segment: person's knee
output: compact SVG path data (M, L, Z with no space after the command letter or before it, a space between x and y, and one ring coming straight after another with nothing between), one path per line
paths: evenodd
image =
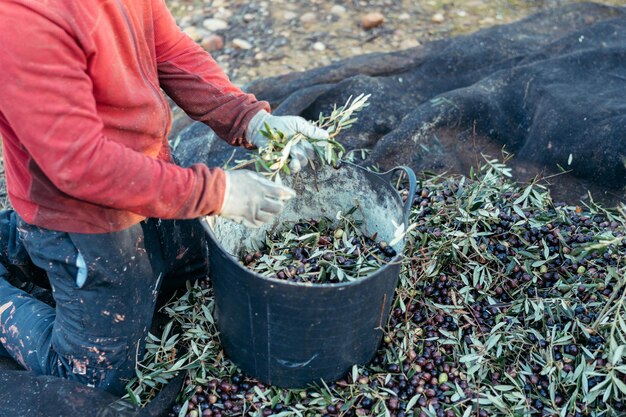
M125 393L125 387L129 380L133 377L134 371L134 363L128 363L127 359L121 360L107 360L106 365L92 365L90 359L73 359L69 365L70 371L68 375L68 379L96 388L121 396Z
M103 374L101 376L100 383L95 387L116 395L121 396L125 394L126 390L125 388L128 382L133 377L134 370L127 367L122 367L120 368L103 370Z
M58 356L58 363L62 364L63 371L58 375L68 379L118 395L124 394L126 383L134 376L136 356L135 344L137 339L133 337L98 337L87 335L79 335L68 332L55 332L53 346Z
M32 261L24 243L24 237L20 231L20 219L17 213L12 210L0 210L0 261L7 269L9 273L8 281L14 285L19 286L23 283L33 283L40 287L49 289L49 283L45 271L35 266Z

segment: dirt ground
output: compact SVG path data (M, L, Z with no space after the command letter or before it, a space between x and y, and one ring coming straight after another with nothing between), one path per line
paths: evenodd
M323 66L347 57L372 52L385 52L412 47L437 39L471 33L483 28L512 22L544 9L575 2L571 0L323 0L283 0L261 1L231 0L167 0L168 4L181 27L209 49L215 48L215 34L223 38L224 48L211 52L217 61L236 84L242 85L256 78L271 76ZM380 13L385 21L377 27L366 29L362 26L362 18L371 13ZM606 0L601 3L613 5L624 4L623 0Z

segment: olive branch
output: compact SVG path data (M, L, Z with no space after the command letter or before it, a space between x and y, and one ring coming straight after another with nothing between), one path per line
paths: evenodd
M351 127L359 119L354 115L369 105L367 101L371 95L360 94L355 98L350 97L343 106L338 107L335 105L330 115L325 116L321 113L314 125L329 132L329 138L321 140L307 137L300 133L288 137L282 132L273 129L266 123L261 133L268 139L268 144L260 148L247 159L235 161L236 165L228 169L239 169L253 165L256 171L261 173L278 183L282 182L280 174L291 175L289 167L291 148L303 140L311 144L320 161L335 166L345 153L345 147L335 139L342 131ZM308 162L315 168L313 160Z

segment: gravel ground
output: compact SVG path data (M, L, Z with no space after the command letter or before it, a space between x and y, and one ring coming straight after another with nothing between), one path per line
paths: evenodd
M241 85L257 78L310 69L352 56L372 52L390 51L412 47L437 39L471 33L485 27L509 23L543 9L574 2L570 0L356 0L349 1L299 0L246 1L242 0L169 0L168 4L181 28L209 50L235 83ZM623 4L623 0L609 0L602 3L615 5ZM367 15L367 26L375 26L368 29L362 24Z

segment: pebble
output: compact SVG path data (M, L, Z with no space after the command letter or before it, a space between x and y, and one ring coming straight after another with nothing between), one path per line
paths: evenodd
M239 38L235 38L232 42L233 46L237 49L248 50L252 48L252 47L251 43L245 40Z
M324 43L320 42L315 42L313 45L313 49L319 51L323 51L326 49L326 45Z
M413 48L419 46L420 46L420 42L415 39L404 39L400 44L400 49L406 49Z
M445 18L443 14L441 13L436 13L431 17L431 21L434 23L438 23L439 24L444 22L445 20Z
M202 10L201 10L193 12L194 13L190 15L191 23L197 25L201 25L204 20L207 19L209 14L208 11Z
M358 47L354 47L350 48L350 51L352 55L359 55L363 53L364 52L362 48L357 46Z
M398 16L398 20L409 20L411 19L411 15L409 13L405 12L404 12L399 15Z
M283 19L288 20L292 20L296 18L297 16L298 15L294 12L290 11L285 11L283 14Z
M219 10L215 13L213 17L221 20L226 21L231 18L233 14L230 10L223 8L219 8Z
M371 29L379 26L383 24L385 19L382 13L376 12L372 12L363 16L361 20L361 26L365 29Z
M228 28L228 24L226 21L219 19L214 18L204 19L203 24L204 28L212 32L223 30Z
M183 32L191 38L194 42L199 42L202 38L202 36L200 32L197 27L193 26L189 26L184 29Z
M346 8L343 6L339 5L335 5L330 9L330 13L336 15L342 15L346 13Z
M318 21L318 17L316 13L311 12L307 12L300 16L300 22L304 25L309 25L314 23Z
M248 14L244 14L243 18L244 22L248 23L254 20L255 19L255 15L250 13L246 13Z
M224 38L219 35L214 34L206 36L202 39L201 46L206 50L210 52L219 50L223 49L224 45Z

